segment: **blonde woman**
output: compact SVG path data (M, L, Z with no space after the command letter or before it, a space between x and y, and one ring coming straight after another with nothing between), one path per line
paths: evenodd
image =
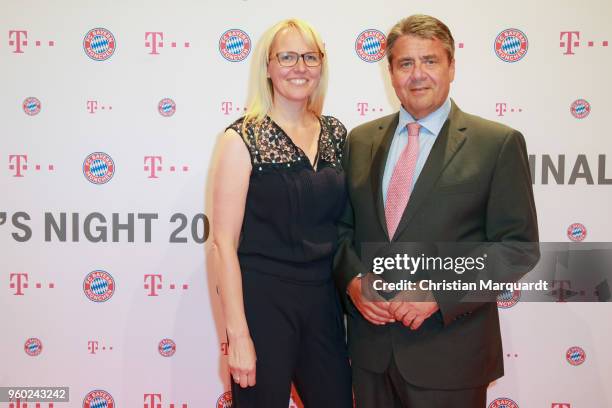
M339 300L332 279L332 260L337 240L336 223L346 203L345 177L341 167L341 155L347 131L337 119L322 114L328 75L323 43L314 29L305 21L290 19L276 24L264 33L255 53L251 95L246 115L229 126L219 142L212 171L212 242L208 258L217 275L229 344L229 361L234 407L287 408L291 383L295 385L306 408L352 407L351 380Z

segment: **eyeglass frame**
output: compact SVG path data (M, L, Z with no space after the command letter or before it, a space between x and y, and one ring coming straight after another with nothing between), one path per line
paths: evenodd
M288 68L296 66L301 58L303 61L305 66L311 68L315 68L321 66L323 62L325 55L323 52L317 51L308 52L300 54L296 52L292 51L283 51L275 54L276 59L280 67ZM281 64L279 56L281 54L292 54L297 56L296 62L292 65L285 65ZM308 65L304 57L310 54L318 54L320 57L320 63L317 65Z

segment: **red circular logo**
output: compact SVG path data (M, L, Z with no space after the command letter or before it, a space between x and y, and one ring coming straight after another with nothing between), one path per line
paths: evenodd
M567 235L570 240L577 242L583 241L586 237L587 233L586 228L583 224L579 223L572 223L567 229Z
M233 402L231 391L228 391L224 393L218 398L216 408L231 408L232 406L232 400Z
M89 273L84 279L83 288L86 296L91 300L95 302L104 302L110 299L113 295L116 287L113 279L111 275L105 271L101 270L96 270Z
M114 53L116 49L116 42L114 36L109 30L102 28L94 28L85 35L83 42L83 47L87 56L96 61L102 61L111 57Z
M493 401L489 404L488 408L519 408L518 404L512 400L508 398L502 397L504 398L498 398Z
M101 152L95 152L86 157L83 164L83 172L87 180L94 184L103 184L108 182L114 176L115 170L114 160L108 154Z
M37 338L30 338L25 342L24 347L24 351L30 356L37 356L41 354L42 350L42 342Z
M568 349L566 353L566 359L568 363L574 366L580 365L584 363L586 359L586 353L582 348L577 346L573 346Z
M508 291L501 293L497 296L497 304L498 308L506 309L512 307L517 304L520 299L521 295L521 291L517 289L518 290Z
M35 97L27 97L23 102L22 106L23 110L27 115L32 116L37 115L41 110L41 104L40 100Z
M511 28L503 31L497 36L494 42L494 49L497 56L502 60L506 62L515 62L520 60L527 54L528 44L527 36L521 31L517 29Z
M573 116L578 119L582 119L588 116L591 110L591 106L589 102L583 99L578 99L574 101L570 107L570 111Z
M174 341L170 339L166 338L166 339L161 340L158 346L158 350L160 354L161 355L165 357L169 357L175 354L176 350L176 345Z
M239 62L245 59L249 55L251 48L251 40L247 33L239 29L230 29L223 33L219 41L219 50L222 56L227 60L231 62Z
M85 397L83 401L83 408L115 408L114 398L107 392L103 390L93 390L88 393Z
M158 111L161 115L165 117L169 117L173 115L176 111L176 104L172 99L168 98L163 98L158 104Z
M359 58L367 62L376 62L381 60L385 56L387 41L386 36L381 31L374 29L368 29L360 33L357 38L355 44L355 49Z

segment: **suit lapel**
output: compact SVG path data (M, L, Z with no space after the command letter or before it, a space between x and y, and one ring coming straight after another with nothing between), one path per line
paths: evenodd
M408 225L423 202L429 195L433 187L446 167L450 162L461 147L466 139L464 133L465 127L462 118L463 114L456 105L452 101L451 111L436 140L414 187L407 205L395 233L394 240L398 237Z
M382 181L384 174L384 170L392 140L399 121L399 112L392 116L388 122L380 125L376 136L373 140L372 146L371 179L374 203L379 221L386 235L388 235L384 210L384 203L382 195Z

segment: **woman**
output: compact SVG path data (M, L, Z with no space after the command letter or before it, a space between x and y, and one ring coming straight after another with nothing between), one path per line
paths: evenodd
M212 172L212 243L209 259L218 275L221 300L229 343L229 361L234 407L287 408L292 380L306 408L352 407L350 371L344 338L344 328L337 294L331 279L332 259L337 239L335 223L344 207L346 196L343 173L339 163L347 131L336 118L321 115L327 81L327 65L320 37L309 24L294 18L276 24L264 34L254 58L254 71L251 96L246 115L229 126L219 142Z

